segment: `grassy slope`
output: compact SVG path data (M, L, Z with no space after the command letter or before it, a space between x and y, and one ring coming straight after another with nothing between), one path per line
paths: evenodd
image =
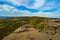
M42 31L43 27L44 22L43 24L44 21L44 18L38 17L19 17L21 18L17 17L19 18L15 18L5 19L0 19L0 40L2 40L2 38L3 38L14 31L15 29L25 24L32 24L36 26L36 28L40 30L41 29Z
M36 17L14 17L16 18L4 19L0 19L0 40L2 40L2 38L3 38L14 31L16 29L19 27L24 25L25 24L30 24L35 25L35 29L36 28L39 30L43 30L44 28L44 20L47 19L48 21L48 18ZM56 22L60 22L60 21L56 21ZM51 17L50 21L52 19Z

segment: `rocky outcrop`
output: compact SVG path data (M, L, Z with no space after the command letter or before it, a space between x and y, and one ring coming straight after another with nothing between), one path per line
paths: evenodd
M40 31L36 29L34 25L27 24L21 27L20 27L14 31L14 32L2 39L3 40L60 40L60 23L56 23L50 20L51 21L47 21L47 23L45 20L44 29L42 32L38 32Z

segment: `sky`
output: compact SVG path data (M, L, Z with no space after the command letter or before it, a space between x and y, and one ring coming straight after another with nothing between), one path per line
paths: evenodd
M56 18L60 18L60 0L0 0L0 16L7 16L12 17L16 16L14 17L21 16L34 16L43 17Z

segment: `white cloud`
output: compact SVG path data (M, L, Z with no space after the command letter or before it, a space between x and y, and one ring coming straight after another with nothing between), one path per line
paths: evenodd
M21 4L16 0L6 0L7 2L11 2L14 6L19 5Z
M49 0L51 1L45 3L45 5L43 5L40 9L41 11L46 10L52 10L56 8L57 10L59 6L59 2L58 4L57 1L53 0Z
M32 4L29 2L34 0L6 0L6 1L11 2L14 6L18 5L16 6L22 6L20 5L25 6L29 8L37 9L41 7L43 4L44 6L45 0L35 0L34 1L33 4ZM30 3L31 5L29 5Z
M35 0L34 5L30 7L33 8L37 9L44 5L45 1L46 0Z
M33 9L37 9L42 10L40 11L44 10L49 9L47 10L54 8L56 8L55 4L56 6L56 2L53 0L47 3L46 0L34 0L33 5L29 2L33 0L6 0L6 1L11 3L15 6L22 6L20 5ZM45 3L46 3L46 4L45 5ZM29 5L30 4L32 5ZM40 8L41 9L39 9L39 8Z
M15 7L7 5L8 4L3 4L5 5L0 5L0 11L20 11L15 8Z
M16 16L14 17L20 16L18 17L23 16L32 16L45 17L56 18L60 18L60 15L56 13L50 12L44 13L44 12L32 13L28 11L15 11L17 12L11 11L2 11L1 13L0 11L0 16L12 16L10 17Z
M2 12L0 13L0 17L1 15L4 16L36 16L49 17L58 17L59 16L60 18L60 15L57 14L57 11L56 13L54 12L49 12L45 13L41 11L37 13L32 13L28 11L17 10L15 7L7 5L8 4L3 4L5 5L0 5L0 12L1 10L4 11L10 11L8 12L4 12L6 13ZM28 3L29 5L29 0L5 0L9 2L10 2L15 6L21 6L21 5L25 6L29 8L37 9L41 7L42 5L46 6L39 10L53 9L52 8L54 7L52 6L56 6L55 5L54 1L52 4L51 2L46 5L47 6L44 5L46 1L44 0L35 0L34 4L29 6ZM60 13L60 10L59 11Z

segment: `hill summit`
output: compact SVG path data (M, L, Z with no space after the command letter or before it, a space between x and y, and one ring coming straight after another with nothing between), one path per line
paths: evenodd
M54 27L52 24L56 25L55 24L55 23L50 24L50 22L54 22L52 21L47 21L47 24L46 22L44 26L46 26L45 27L43 31L41 31L37 29L36 29L34 25L26 24L23 26L18 28L12 33L4 38L2 39L5 40L60 40L60 38L59 29L58 31L59 27ZM47 26L45 25L48 25L49 22L49 26ZM58 24L57 26L59 26ZM51 26L50 27L50 25L51 25Z

